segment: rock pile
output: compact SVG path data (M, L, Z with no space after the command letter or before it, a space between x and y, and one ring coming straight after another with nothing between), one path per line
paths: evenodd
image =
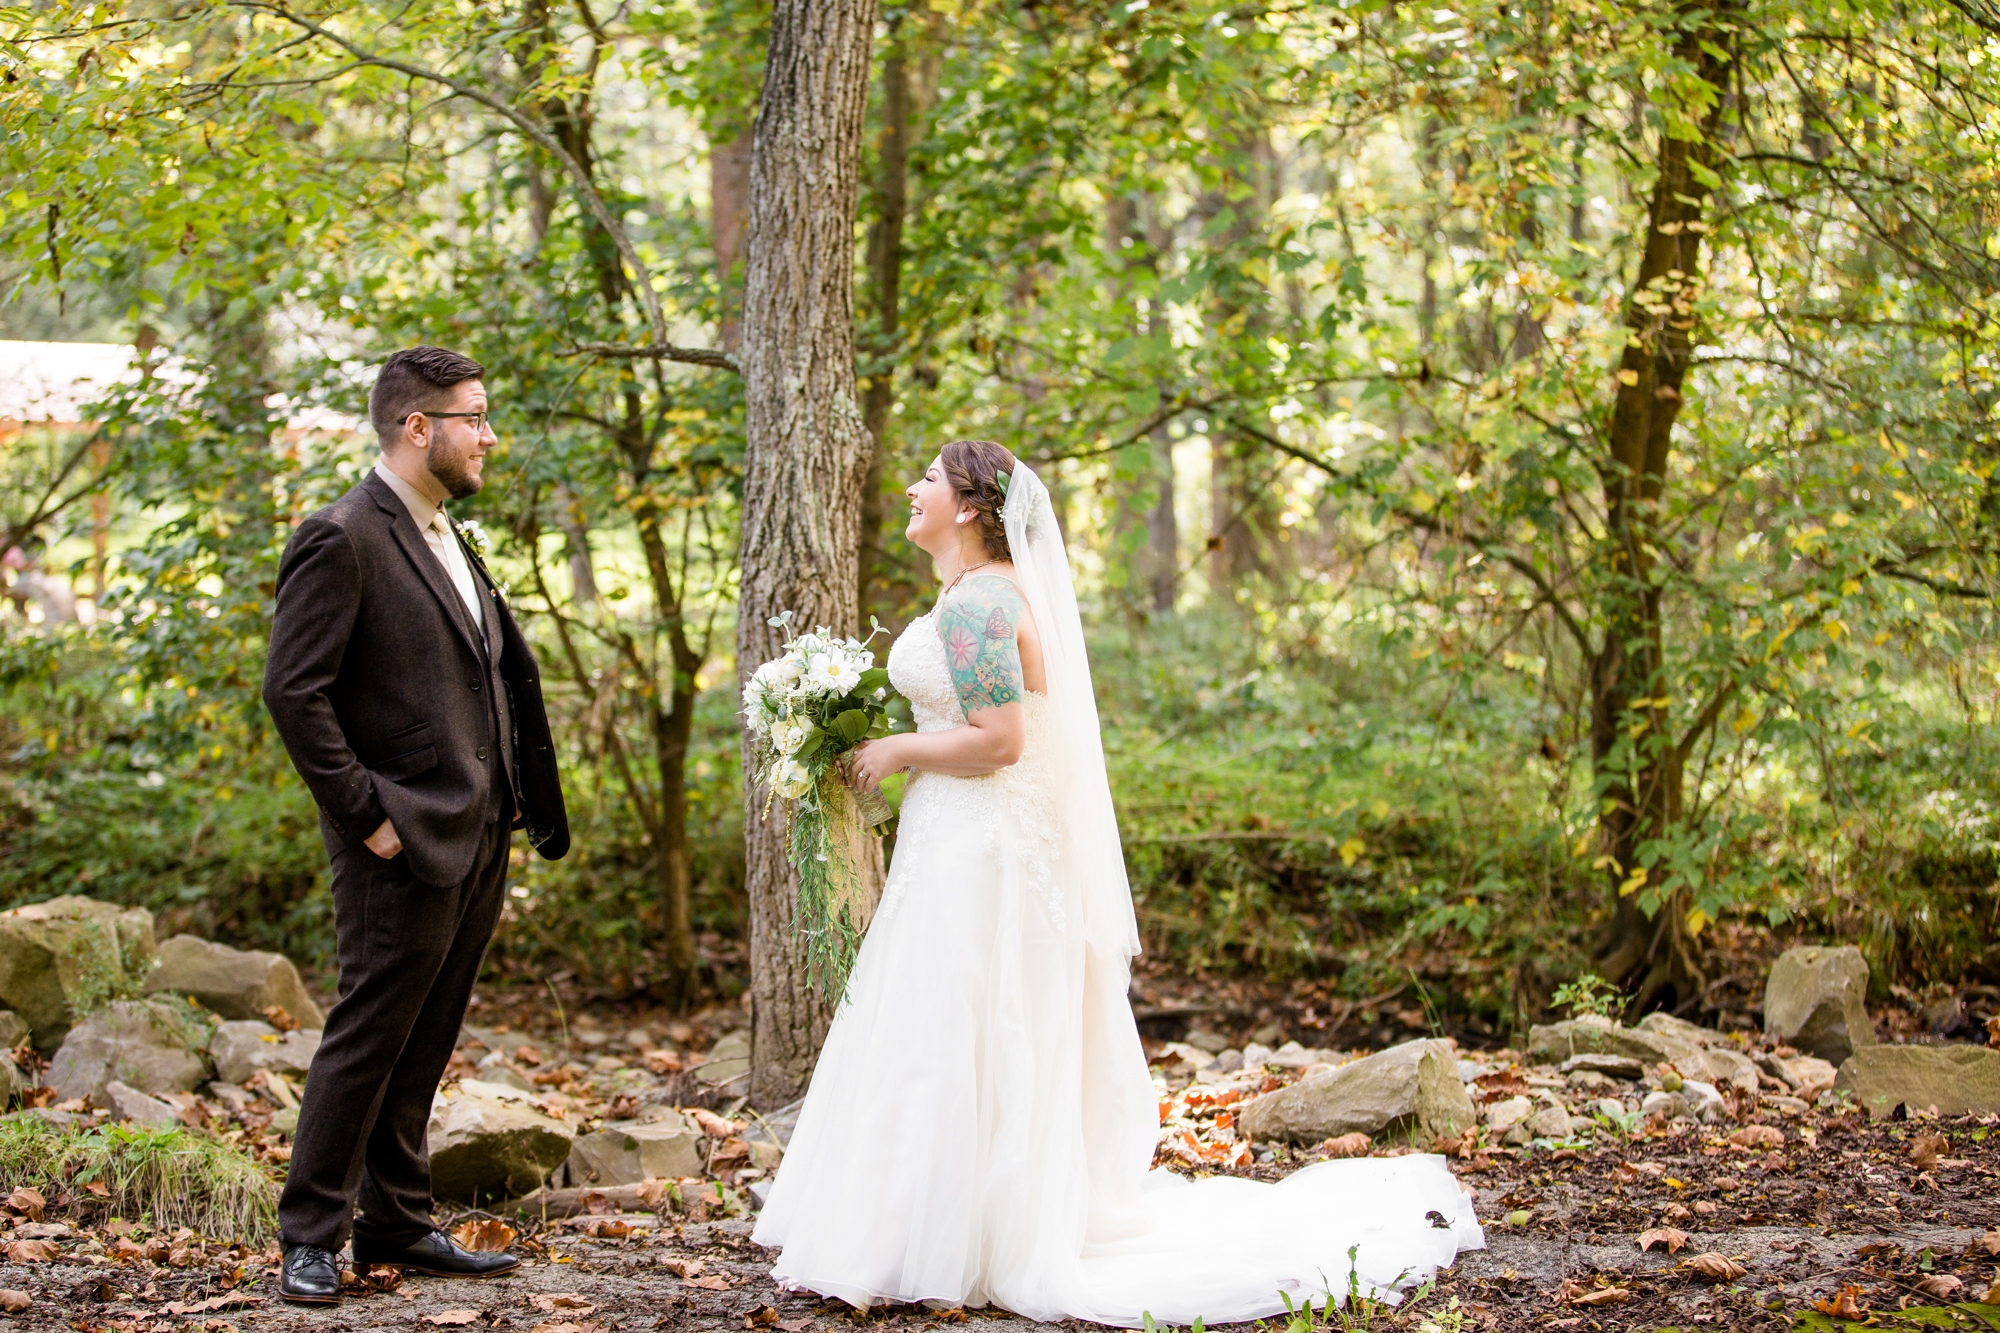
M1524 1052L1500 1051L1491 1063L1461 1058L1449 1041L1419 1040L1370 1055L1248 1045L1241 1053L1204 1034L1157 1048L1163 1124L1160 1158L1193 1166L1244 1165L1254 1144L1280 1142L1319 1147L1333 1157L1405 1144L1421 1149L1573 1142L1611 1131L1628 1133L1647 1122L1716 1124L1756 1113L1789 1118L1816 1106L1858 1105L1877 1118L1906 1110L1947 1116L2000 1114L2000 1050L1970 1045L1893 1045L1879 1043L1865 1005L1869 969L1858 949L1809 947L1787 951L1772 968L1766 989L1765 1034L1723 1033L1657 1012L1630 1026L1591 1014L1531 1028Z

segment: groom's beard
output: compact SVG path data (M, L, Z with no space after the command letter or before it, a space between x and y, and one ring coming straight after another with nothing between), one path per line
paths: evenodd
M444 453L434 444L426 459L426 468L453 499L464 499L478 492L483 484L483 479L470 471L468 467L469 448L453 453Z

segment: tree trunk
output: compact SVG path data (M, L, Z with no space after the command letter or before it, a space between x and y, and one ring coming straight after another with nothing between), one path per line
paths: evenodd
M1158 497L1150 517L1152 606L1155 614L1173 613L1179 596L1179 531L1175 501L1174 441L1167 422L1162 422L1151 434ZM1165 221L1160 199L1146 199L1142 206L1148 262L1157 274L1164 271L1170 260L1174 243L1173 230ZM1155 300L1149 313L1148 332L1152 337L1164 339L1167 329L1160 303Z
M696 706L696 678L703 659L692 649L673 577L665 535L660 531L657 510L648 507L639 517L638 529L656 599L657 615L665 624L671 662L670 693L664 703L656 687L650 700L650 721L660 782L659 807L660 818L654 841L657 896L668 973L660 999L675 1011L690 1006L697 996L699 973L691 926L691 875L688 843L686 765Z
M861 499L873 447L856 398L852 242L876 0L777 0L772 10L765 79L754 132L742 350L747 440L742 526L738 666L741 680L779 652L788 631L767 621L789 610L795 628L823 625L846 634L857 627ZM785 854L786 828L778 807L766 818L745 736L746 884L751 914L752 1101L766 1107L792 1100L802 1092L837 998L812 990L794 930L797 884Z
M553 496L557 522L565 537L573 600L580 606L594 605L599 595L594 576L594 571L588 538L588 527L581 500L566 484L557 483Z
M877 361L864 387L863 416L872 446L862 497L858 584L862 612L888 613L873 594L884 556L882 533L887 508L883 492L888 451L887 430L895 400L894 354L900 331L900 286L903 235L907 209L908 157L912 127L911 87L901 13L890 18L883 72L883 110L878 142L877 218L868 236L868 284L876 318L871 359Z
M1633 1012L1651 1007L1667 993L1684 1002L1701 994L1703 979L1695 958L1685 892L1673 894L1651 917L1640 908L1639 847L1671 829L1681 816L1682 782L1689 744L1675 739L1670 708L1675 684L1666 678L1661 591L1653 576L1660 540L1658 517L1691 348L1708 189L1700 180L1719 160L1714 145L1731 34L1711 21L1684 33L1677 52L1719 96L1699 121L1699 139L1663 136L1643 260L1626 316L1630 335L1622 357L1603 473L1608 527L1601 558L1607 571L1606 633L1591 670L1593 765L1605 791L1598 836L1608 862L1614 911L1600 948L1598 971L1621 987L1636 977Z

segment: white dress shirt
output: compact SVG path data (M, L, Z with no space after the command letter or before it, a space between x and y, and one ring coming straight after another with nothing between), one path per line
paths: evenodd
M464 553L442 509L421 492L397 475L384 462L377 462L373 471L394 491L405 506L425 540L461 596L484 641L486 634L486 626L478 587Z

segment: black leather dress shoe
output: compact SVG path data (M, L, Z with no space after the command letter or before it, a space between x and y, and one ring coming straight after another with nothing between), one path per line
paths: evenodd
M489 1278L503 1274L519 1266L520 1261L516 1256L502 1252L473 1252L461 1247L442 1231L434 1230L407 1246L387 1247L357 1238L353 1244L355 1266L359 1270L371 1265L393 1266L408 1272L440 1277L463 1278Z
M333 1254L322 1247L300 1243L286 1249L283 1256L279 1292L282 1299L289 1302L309 1304L337 1304L341 1298L339 1267Z

